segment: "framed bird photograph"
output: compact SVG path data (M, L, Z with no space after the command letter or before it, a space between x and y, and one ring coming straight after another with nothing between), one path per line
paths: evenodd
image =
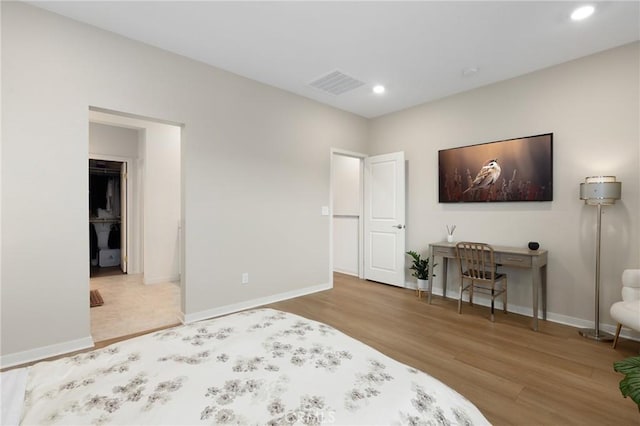
M552 201L553 190L552 157L553 133L537 135L448 149L438 151L439 173L439 203L481 202Z

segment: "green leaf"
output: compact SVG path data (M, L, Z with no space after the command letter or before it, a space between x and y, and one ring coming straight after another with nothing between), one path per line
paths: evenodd
M636 357L631 357L614 363L614 370L623 374L626 376L620 381L619 387L622 394L625 398L629 397L637 404L640 410L640 356Z
M420 254L414 251L408 251L405 253L413 258L412 264L409 269L415 271L411 275L419 279L428 279L429 260L428 256L426 259L422 259ZM435 267L437 264L432 265ZM436 276L433 273L432 276Z
M620 383L620 390L624 397L629 397L640 407L640 371L633 371L635 372L628 373L625 377Z
M634 371L640 371L640 356L635 357L631 357L614 363L614 370L618 372L623 374L627 374Z
M420 260L420 256L417 252L413 251L407 251L406 254L410 255L414 260L415 261L416 261Z

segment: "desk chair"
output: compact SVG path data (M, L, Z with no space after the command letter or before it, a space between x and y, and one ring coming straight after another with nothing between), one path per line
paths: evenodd
M470 305L473 305L473 294L476 289L485 292L491 296L491 321L494 322L494 308L495 298L502 294L503 302L503 309L506 314L507 310L507 278L505 274L497 273L497 266L495 261L493 248L489 245L484 243L468 242L460 242L456 244L456 250L460 271L460 291L458 303L458 313L461 314L463 291L469 291L469 299Z

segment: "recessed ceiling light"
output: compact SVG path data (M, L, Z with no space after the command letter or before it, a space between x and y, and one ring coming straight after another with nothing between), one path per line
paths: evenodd
M585 5L587 6L582 6L574 10L571 15L571 19L575 21L579 21L587 18L593 14L595 10L594 6L590 5Z
M385 87L382 85L377 85L373 87L373 92L377 94L383 94L385 91Z

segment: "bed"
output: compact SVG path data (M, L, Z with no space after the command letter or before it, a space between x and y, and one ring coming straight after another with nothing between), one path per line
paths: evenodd
M11 395L3 395L3 413L13 413L22 425L152 424L181 425L198 424L265 424L270 425L371 424L453 424L468 425L489 424L474 405L455 391L429 375L394 360L327 325L288 313L269 309L258 309L165 330L121 342L102 349L3 373L3 386L12 385Z

